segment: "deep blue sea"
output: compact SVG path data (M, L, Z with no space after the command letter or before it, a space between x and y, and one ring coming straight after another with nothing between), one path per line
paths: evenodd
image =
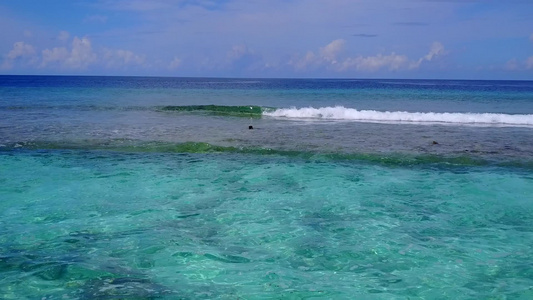
M261 79L35 76L0 76L0 299L533 299L533 81Z

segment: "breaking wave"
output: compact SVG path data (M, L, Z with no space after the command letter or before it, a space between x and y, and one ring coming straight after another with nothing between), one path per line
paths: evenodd
M360 110L339 106L334 107L325 107L315 108L311 107L301 108L285 108L272 111L264 111L263 115L274 117L294 119L342 120L368 122L380 122L395 123L402 122L425 123L441 123L464 124L494 125L513 126L533 126L533 114L510 114L488 113L444 113L422 112L390 111Z

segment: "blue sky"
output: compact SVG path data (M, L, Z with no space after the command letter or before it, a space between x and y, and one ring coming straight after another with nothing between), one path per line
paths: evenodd
M533 79L533 1L529 0L223 0L46 0L0 0L0 74L130 75L171 76L370 78Z

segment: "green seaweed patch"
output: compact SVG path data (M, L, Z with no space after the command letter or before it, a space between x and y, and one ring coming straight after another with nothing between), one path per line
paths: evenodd
M174 153L202 153L225 152L237 152L240 150L235 147L229 147L213 145L208 143L202 142L194 142L176 143L178 144L171 143L154 142L150 143L146 143L137 145L126 145L115 148L111 146L109 150L115 150L129 152L151 152Z
M165 106L160 108L160 110L165 111L190 112L206 113L218 115L227 115L245 117L260 117L264 111L269 109L258 106L231 106L209 105L189 105L187 106Z
M422 167L426 166L433 167L469 167L484 166L507 167L531 170L533 166L533 160L491 160L469 155L446 155L391 153L355 153L319 152L300 150L286 150L258 147L221 146L203 142L186 142L182 143L160 142L142 142L137 140L119 139L101 141L88 140L61 142L43 142L13 143L1 146L0 151L19 151L30 150L45 151L49 150L106 151L128 153L178 153L182 154L193 153L231 153L257 155L261 156L272 155L316 161L356 161L392 167Z

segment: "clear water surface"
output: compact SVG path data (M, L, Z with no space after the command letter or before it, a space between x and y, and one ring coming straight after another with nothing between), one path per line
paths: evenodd
M533 299L533 126L527 124L533 116L533 82L516 81L330 80L90 77L0 76L0 299L456 299ZM320 110L317 115L304 115L303 107ZM284 117L267 115L286 108ZM404 112L418 120L398 119ZM433 114L442 119L438 122L426 121ZM330 119L326 109L338 107ZM238 106L252 106L250 115ZM386 111L395 118L380 119ZM479 123L487 112L491 119Z

